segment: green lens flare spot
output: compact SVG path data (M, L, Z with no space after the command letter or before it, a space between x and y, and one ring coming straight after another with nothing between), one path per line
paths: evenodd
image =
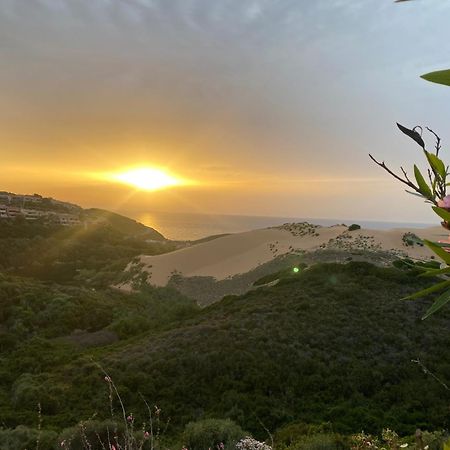
M294 267L293 270L294 273L296 273L300 272L300 269L298 267Z

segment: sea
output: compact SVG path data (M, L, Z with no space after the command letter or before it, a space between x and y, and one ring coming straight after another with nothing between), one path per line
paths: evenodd
M358 224L365 228L376 229L407 228L423 228L437 225L433 223L393 222L374 221L355 219L334 219L287 217L257 216L231 215L224 215L189 213L150 212L128 211L121 211L121 213L157 230L167 238L173 240L197 240L210 236L242 232L296 222L307 222L324 226L329 226L337 224L343 224L350 225L354 223Z

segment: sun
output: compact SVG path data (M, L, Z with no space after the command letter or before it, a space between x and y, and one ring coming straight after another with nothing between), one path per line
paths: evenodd
M128 170L124 172L118 173L112 175L113 180L129 185L141 190L152 191L164 189L182 184L182 181L169 174L162 170L153 168L142 167Z

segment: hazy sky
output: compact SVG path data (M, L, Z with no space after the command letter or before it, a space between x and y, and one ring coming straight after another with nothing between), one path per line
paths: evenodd
M421 0L397 4L385 0L0 0L0 147L2 165L0 189L26 193L37 192L89 206L127 209L393 220L435 221L426 204L408 194L367 158L370 152L396 167L423 160L419 149L395 129L395 122L428 125L441 134L445 144L450 142L450 89L420 80L419 75L431 70L450 67L450 0ZM143 165L165 167L173 173L200 183L157 192L136 193L126 186L94 180L89 174Z

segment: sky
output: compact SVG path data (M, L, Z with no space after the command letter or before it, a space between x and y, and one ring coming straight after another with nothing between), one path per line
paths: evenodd
M403 187L368 159L369 152L395 169L402 165L411 173L413 163L424 164L421 150L396 129L395 121L410 127L418 124L431 127L443 137L443 158L449 141L450 89L420 80L420 74L450 67L450 0L420 0L396 4L389 0L0 0L0 190L24 193L38 193L90 207L100 207L122 211L160 211L282 216L286 217L351 218L392 221L434 222L429 206L404 192ZM98 175L143 166L161 168L190 183L153 192L140 191Z

